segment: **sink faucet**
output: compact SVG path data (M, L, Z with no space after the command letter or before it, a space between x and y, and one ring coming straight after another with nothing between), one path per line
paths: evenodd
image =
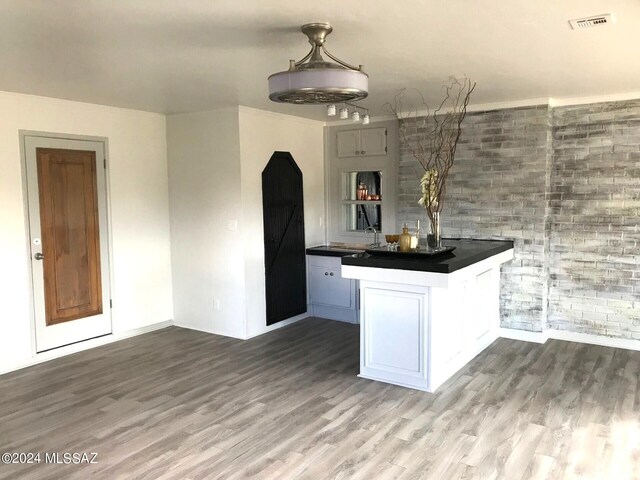
M374 239L372 244L370 245L373 247L379 247L380 245L379 241L378 240L378 231L372 226L370 226L365 229L365 232L372 232L374 236Z

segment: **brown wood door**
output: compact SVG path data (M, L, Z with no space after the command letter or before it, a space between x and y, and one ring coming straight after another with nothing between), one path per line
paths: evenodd
M46 325L53 325L99 314L103 311L101 276L99 223L96 168L96 156L94 151L71 150L48 148L36 148L42 244Z

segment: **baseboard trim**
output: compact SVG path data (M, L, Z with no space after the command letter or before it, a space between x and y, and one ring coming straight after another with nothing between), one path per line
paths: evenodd
M640 351L640 340L627 339L616 337L611 337L558 330L547 330L546 332L547 338L551 339L567 341L590 344L609 347L619 348L631 350Z
M26 361L18 363L6 369L0 370L0 375L15 371L58 358L112 343L132 337L173 326L173 320L169 320L126 331L115 333L92 339L40 353L35 354L32 358Z
M176 322L174 322L174 326L190 330L216 335L232 338L243 340L245 338L241 336L224 331L217 331L219 330L201 328Z
M546 342L547 338L544 332L535 332L501 327L499 330L499 337L505 338L542 344Z
M506 328L500 328L500 337L543 344L549 339L566 341L596 345L615 348L619 348L637 351L640 351L640 340L627 339L616 337L611 337L560 330L550 329L539 332L535 332Z
M254 338L295 323L310 317L311 315L309 314L310 310L308 308L307 312L289 318L276 323L270 326L264 328L263 330L249 334L243 339L246 340Z
M201 328L188 325L177 322L174 322L174 326L178 327L210 334L243 340L247 340L292 324L309 317L309 312L286 319L267 327L260 331L242 336L228 332L219 330Z

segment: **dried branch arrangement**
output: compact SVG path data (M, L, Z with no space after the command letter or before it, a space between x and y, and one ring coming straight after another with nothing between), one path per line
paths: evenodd
M449 83L443 86L445 97L436 110L431 111L422 94L416 90L421 103L406 103L407 90L403 89L394 98L394 102L385 104L385 108L391 111L399 121L400 145L410 152L426 171L420 180L422 195L418 203L424 206L433 227L437 226L446 190L446 181L450 170L454 163L457 146L462 132L462 123L465 118L470 97L477 84L466 77L461 79L451 78Z

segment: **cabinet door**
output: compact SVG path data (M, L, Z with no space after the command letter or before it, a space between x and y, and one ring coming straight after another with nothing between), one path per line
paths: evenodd
M351 308L352 306L352 280L343 278L340 270L328 270L331 287L331 304L338 307Z
M341 131L337 132L337 156L340 158L349 157L353 157L360 154L360 139L359 130L349 130L345 131Z
M342 278L340 270L335 270L324 267L311 266L309 269L309 280L310 302L314 304L319 304L347 308L352 308L352 280Z
M369 156L386 155L387 151L387 128L371 128L360 130L360 155Z
M310 302L314 304L322 304L326 305L331 304L332 299L330 278L328 274L329 270L325 268L313 266L309 268L309 280Z

